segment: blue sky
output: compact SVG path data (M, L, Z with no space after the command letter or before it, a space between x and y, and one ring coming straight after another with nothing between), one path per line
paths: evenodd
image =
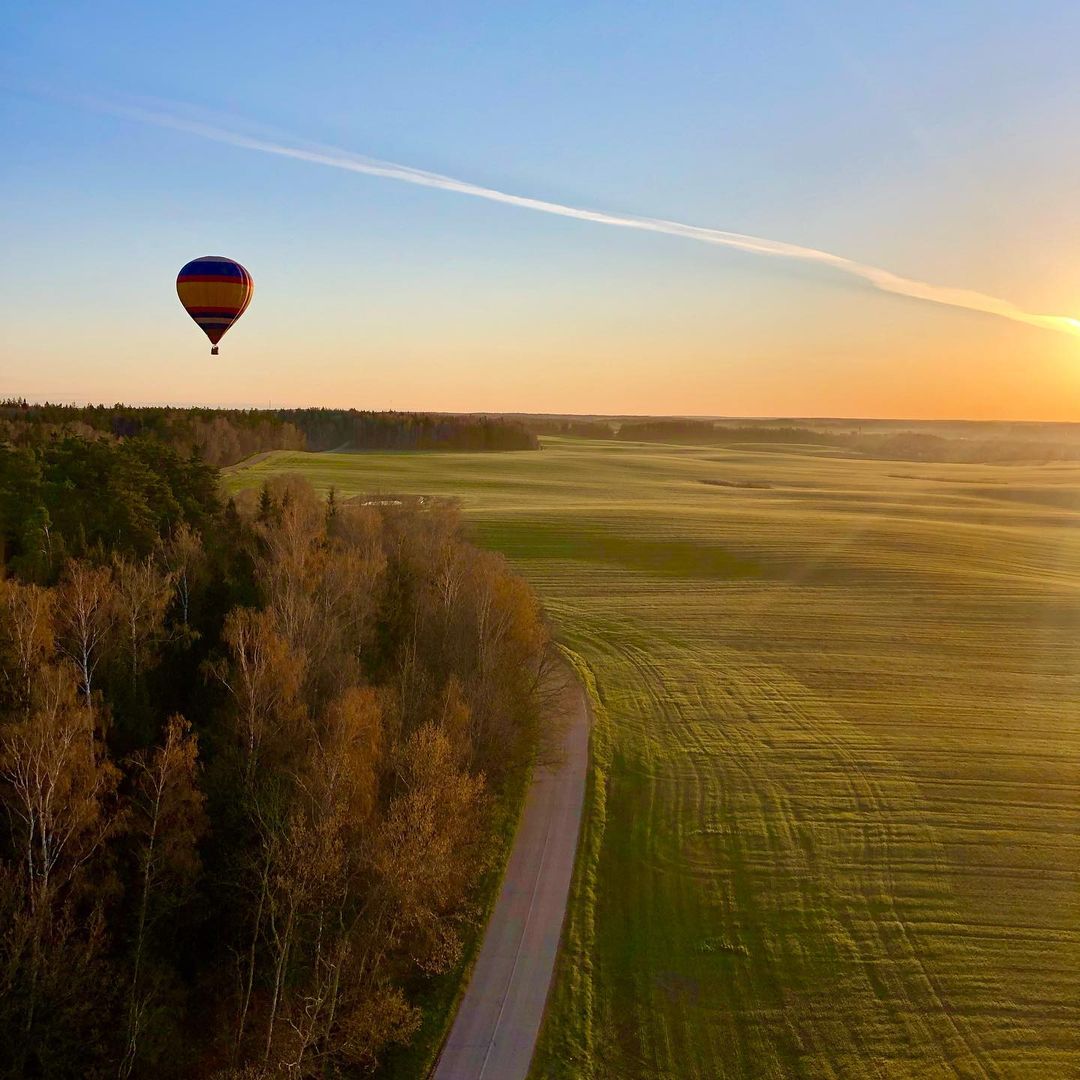
M927 281L985 291L1040 313L1080 314L1080 6L1072 4L305 4L104 4L21 4L6 19L0 99L4 191L0 227L10 256L0 274L6 305L0 392L73 397L555 411L1080 416L1079 339L972 313L885 295L822 268L596 226L270 156L119 118L78 103L93 99L198 110L230 127L273 131L535 197L618 213L662 217L816 247ZM257 297L213 364L172 292L177 268L197 254L230 254L253 270Z

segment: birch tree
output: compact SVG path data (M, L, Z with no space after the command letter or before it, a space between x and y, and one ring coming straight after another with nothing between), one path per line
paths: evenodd
M68 563L58 589L56 608L59 646L77 667L85 705L90 708L96 670L111 644L117 616L116 592L112 576L107 568L94 566L82 560L72 560Z

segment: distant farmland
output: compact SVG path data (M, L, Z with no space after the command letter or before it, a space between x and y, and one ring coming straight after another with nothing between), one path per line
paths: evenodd
M282 452L229 477L231 487L256 486L270 473L296 471L339 493L457 495L480 540L506 553L539 589L562 639L588 663L600 694L589 817L560 974L534 1072L541 1077L693 1077L1070 1076L1080 1069L1080 466L926 465L822 456L814 447L732 449L546 439L542 453L314 455Z

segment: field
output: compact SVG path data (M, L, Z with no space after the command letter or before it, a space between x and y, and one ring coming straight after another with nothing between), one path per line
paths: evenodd
M257 485L271 472L298 472L341 495L402 492L458 496L479 540L506 553L539 590L560 636L586 663L600 695L588 823L560 972L534 1071L541 1077L737 1077L1078 1076L1080 1062L1080 468L919 464L860 460L805 448L704 448L546 440L542 452L493 454L276 454L228 477L232 488Z

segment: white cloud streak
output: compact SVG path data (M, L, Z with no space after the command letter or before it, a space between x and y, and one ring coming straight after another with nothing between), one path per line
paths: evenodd
M858 278L885 292L929 302L979 312L1046 329L1080 336L1080 319L1059 315L1029 312L1004 299L968 289L938 285L901 275L829 252L790 243L662 219L609 213L518 195L400 164L363 156L336 148L248 135L214 124L193 120L169 111L83 100L93 108L152 125L176 130L227 145L353 172L446 191L539 212L609 226L670 235L756 254L817 263Z

